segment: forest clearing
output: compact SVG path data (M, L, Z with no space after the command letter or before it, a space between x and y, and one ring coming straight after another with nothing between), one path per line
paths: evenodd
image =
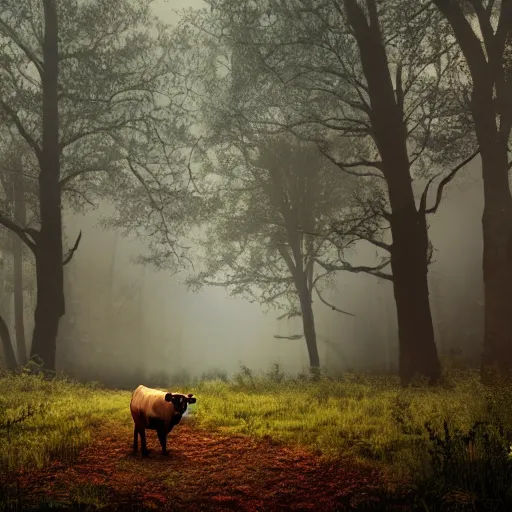
M512 0L2 0L0 10L0 499L6 509L161 510L313 510L512 511ZM144 435L149 425L158 429L162 455L153 431L148 433L150 456L132 453L132 413L145 455ZM187 404L193 405L170 436L166 455L165 434L181 420Z
M84 385L59 376L48 381L41 375L6 375L0 379L0 408L3 420L0 430L0 452L4 478L1 484L4 509L44 510L48 508L99 510L434 510L443 503L443 510L505 510L510 495L512 463L495 427L510 424L511 388L502 388L499 393L482 387L476 374L454 373L442 388L419 386L402 389L395 378L352 374L336 378L322 376L319 381L284 376L275 365L266 375L253 375L246 367L229 381L214 379L174 387L193 392L199 400L168 438L169 457L162 456L155 433L148 430L149 457L132 453L133 424L129 412L130 392L104 389L93 383ZM433 487L429 474L435 455L427 454L434 444L424 425L429 422L443 440L443 420L448 421L452 459L446 461L451 481L439 479L445 468L436 465L433 478L441 488ZM477 421L488 421L487 430L473 436L475 460L466 454L468 444L455 432L468 433ZM497 477L489 487L482 479L491 463ZM487 449L490 432L495 432L497 444L492 451ZM505 456L499 461L499 446Z

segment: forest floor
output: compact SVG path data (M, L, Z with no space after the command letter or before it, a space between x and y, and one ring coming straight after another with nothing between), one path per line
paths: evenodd
M382 493L383 485L382 476L378 470L348 458L331 460L320 457L309 450L280 443L269 438L257 439L242 435L214 433L194 426L188 417L174 429L168 440L169 456L162 455L154 432L148 432L149 457L142 458L140 452L134 455L131 449L132 431L128 425L118 422L101 426L90 444L84 447L72 461L53 460L41 468L20 473L17 480L18 492L17 504L46 504L44 509L67 508L87 510L163 510L184 511L209 510L263 511L286 510L320 511L349 510L407 510L404 499L394 498L392 504Z
M455 373L444 386L401 388L395 378L350 374L340 377L311 380L273 375L251 375L248 371L229 380L209 379L172 386L176 392L193 392L198 400L168 438L169 456L162 456L155 432L148 432L149 458L132 452L133 424L129 411L130 391L105 388L94 383L80 383L59 375L52 379L25 373L0 375L0 510L75 510L270 511L279 510L330 511L413 510L414 503L423 511L427 499L431 511L449 501L471 507L456 510L496 510L495 503L509 503L510 484L481 490L493 500L489 508L475 508L479 482L486 482L488 463L502 476L494 482L510 482L512 464L506 443L496 444L496 449L487 456L485 430L474 442L483 449L477 466L468 457L461 433L473 432L473 425L484 420L512 428L512 386L493 391L483 387L476 372ZM431 464L430 450L439 446L458 455L450 463L456 464L450 473ZM445 418L450 422L450 438L445 436ZM468 473L476 478L467 482ZM440 487L438 475L444 478Z

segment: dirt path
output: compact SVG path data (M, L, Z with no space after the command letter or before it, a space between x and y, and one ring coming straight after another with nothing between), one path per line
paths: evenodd
M282 446L270 440L256 440L241 436L228 436L201 431L186 423L178 426L169 437L170 456L166 457L160 454L159 445L154 432L148 432L148 446L151 452L147 459L131 453L132 430L120 424L109 431L100 432L96 441L84 449L73 463L54 462L41 470L23 474L20 478L20 487L25 500L50 500L60 504L80 502L98 506L107 506L111 510L128 510L128 504L146 509L179 511L220 510L254 511L295 510L327 512L337 510L401 510L397 508L370 507L371 497L379 483L378 471L341 461L330 463L302 449Z

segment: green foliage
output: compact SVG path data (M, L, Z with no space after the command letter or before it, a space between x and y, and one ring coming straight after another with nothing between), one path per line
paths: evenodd
M286 376L275 366L265 374L256 374L244 365L229 383L216 380L198 382L192 390L199 398L194 419L203 427L221 429L228 432L247 432L260 437L268 435L286 441L307 445L325 454L336 456L349 453L356 456L393 465L398 472L403 467L418 467L418 446L427 442L423 426L428 420L441 427L442 418L452 418L462 428L469 428L470 423L486 416L487 404L485 390L479 383L477 375L469 373L460 379L454 379L452 388L410 387L403 390L395 377L375 377L358 374L345 374L339 378L323 374L315 380L304 374L296 377ZM277 371L278 379L273 378Z
M240 371L234 374L233 380L238 386L242 388L246 387L253 388L255 387L255 382L252 370L243 364L240 364Z
M99 389L93 385L83 385L62 376L50 379L46 378L43 373L33 374L22 372L18 374L8 374L0 378L0 465L9 471L25 467L40 467L54 457L69 459L75 457L79 450L91 440L91 432L102 424L111 421L125 422L129 419L126 414L130 393Z

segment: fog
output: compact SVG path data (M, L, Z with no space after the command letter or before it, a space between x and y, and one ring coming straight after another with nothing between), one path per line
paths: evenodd
M164 374L171 377L196 376L219 370L232 374L243 364L256 371L265 371L276 361L289 374L308 370L308 357L304 340L275 339L273 335L286 336L301 333L300 320L277 320L280 311L264 311L260 305L238 298L233 298L222 288L207 288L197 293L190 292L182 283L186 273L173 275L134 263L133 258L145 251L144 243L101 228L98 224L101 216L109 213L109 205L102 205L95 211L82 215L66 214L65 219L67 238L72 241L79 229L84 233L81 245L65 273L68 313L61 323L59 338L59 367L75 375L102 380L145 380ZM464 347L464 352L478 359L482 337L481 234L480 220L483 204L479 164L471 164L447 188L445 200L431 220L430 235L436 252L429 274L431 301L438 347L441 354ZM356 316L343 315L314 300L321 365L331 371L358 370L396 371L398 345L395 308L391 283L367 274L338 273L335 288L325 294L326 300ZM359 260L372 262L376 250L362 244L353 256Z
M135 264L133 259L147 249L143 241L125 238L119 233L103 229L99 224L101 217L109 215L110 205L102 203L96 210L78 215L66 210L64 220L68 246L82 230L82 241L70 264L65 267L66 315L61 321L58 344L58 368L78 377L108 381L143 382L158 375L175 376L196 376L220 370L232 374L243 364L256 371L265 371L274 363L279 363L284 371L294 373L307 370L309 362L304 340L276 339L275 335L286 337L303 332L299 320L276 320L281 311L266 311L258 304L229 296L228 291L220 288L206 288L195 294L182 284L187 273L172 274ZM441 354L464 347L465 353L476 360L480 353L483 328L481 214L484 206L479 162L474 162L461 171L445 191L445 197L436 215L430 217L430 237L435 249L435 260L430 267L430 295L438 348ZM395 308L391 283L365 274L351 274L346 272L337 274L335 287L324 295L328 301L355 316L344 315L330 309L315 298L314 305L321 365L331 371L359 370L396 371L398 343ZM175 22L177 18L172 9L204 6L199 0L160 0L154 3L155 12L164 22ZM373 263L376 249L361 243L353 255L359 261ZM32 331L33 314L27 312L34 305L28 304L26 317L27 339ZM9 327L13 328L11 315L6 313L12 306L4 303L1 314L11 319ZM418 196L425 183L418 183Z

